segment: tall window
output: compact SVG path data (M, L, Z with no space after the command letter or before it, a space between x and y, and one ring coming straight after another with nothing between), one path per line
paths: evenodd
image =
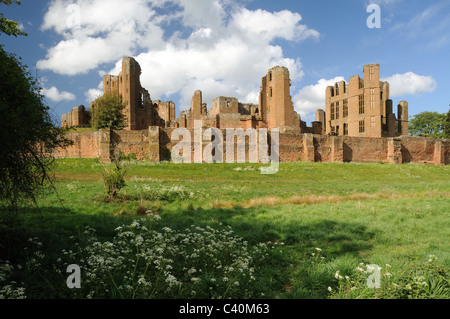
M348 124L346 123L344 123L343 130L343 135L347 136L348 134Z
M359 133L364 133L365 131L365 121L359 121Z
M376 108L375 107L375 89L371 89L370 107L372 109Z
M372 116L371 119L371 129L375 129L376 127L376 120L375 116Z
M343 118L349 117L348 116L348 101L346 98L343 102Z
M338 119L339 119L340 103L341 102L336 102L335 111L335 118Z
M331 103L331 120L335 120L335 104L333 103Z
M359 114L363 114L365 113L364 106L364 94L360 95L359 96Z
M336 95L339 95L339 86L340 85L336 84Z

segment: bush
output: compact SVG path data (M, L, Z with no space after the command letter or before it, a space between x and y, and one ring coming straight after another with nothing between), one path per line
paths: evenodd
M119 161L115 161L113 165L109 166L104 166L104 170L102 172L102 177L104 184L106 194L109 199L113 199L116 198L117 194L120 190L126 186L126 181L125 183L124 175L126 174L126 170L122 166Z

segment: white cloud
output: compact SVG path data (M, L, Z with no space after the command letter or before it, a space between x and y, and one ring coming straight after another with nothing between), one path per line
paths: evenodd
M325 91L328 86L333 86L337 82L343 81L345 77L336 77L328 80L326 79L320 79L316 84L307 86L302 88L293 98L294 107L297 112L303 117L310 117L318 109L325 109Z
M316 30L310 29L307 26L299 24L302 19L300 14L285 10L273 13L259 9L255 11L251 11L244 8L233 17L233 26L237 28L246 39L252 42L257 42L261 41L265 42L269 42L276 38L281 38L292 41L300 41L310 37L318 39L320 35Z
M39 61L38 67L69 75L84 73L97 68L104 63L116 63L114 68L107 73L116 74L120 71L120 60L126 56L134 56L142 67L141 83L150 93L153 99L162 99L174 94L181 95L181 101L174 101L183 109L189 108L193 92L198 89L203 91L204 102L210 104L213 99L220 95L230 95L238 98L244 102L256 103L261 79L269 68L277 65L289 67L292 81L300 80L303 76L302 66L300 60L286 57L281 47L274 44L274 40L281 39L296 43L309 39L317 40L321 36L318 32L301 23L302 19L301 15L290 11L270 12L263 10L249 10L242 6L238 0L128 0L125 7L122 0L99 0L95 1L79 0L53 0L44 19L43 30L55 30L64 38L48 50L46 59ZM80 22L77 28L68 28L66 7L70 2L80 6L82 12ZM171 10L159 10L160 14L155 15L156 6L172 5ZM182 28L173 27L182 24Z
M94 101L94 100L103 95L103 90L97 89L89 89L85 94L86 97L88 102Z
M408 94L412 95L422 93L429 93L434 91L437 87L437 83L432 76L426 76L418 75L412 72L408 72L403 74L395 74L388 78L380 79L383 81L388 81L390 84L390 95L393 97L399 97Z
M87 72L97 67L103 63L109 63L126 55L130 55L138 47L146 47L162 45L162 29L153 22L156 13L146 3L150 1L137 0L127 1L125 6L123 0L97 0L93 1L81 0L52 0L41 27L43 31L53 30L64 38L59 43L49 49L45 59L38 61L37 65L39 69L51 70L62 75L74 75Z
M52 87L48 89L44 88L41 90L41 94L52 101L57 103L63 101L72 101L76 99L76 96L72 93L64 91L60 92L55 86Z

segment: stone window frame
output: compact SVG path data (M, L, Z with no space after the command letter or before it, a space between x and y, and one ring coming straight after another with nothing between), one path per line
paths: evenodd
M348 116L348 99L344 99L343 102L343 118L347 118Z
M359 121L359 133L365 133L365 121L363 120L361 121Z
M370 119L371 125L371 129L375 129L376 127L376 120L375 116L371 116L371 121Z
M339 114L340 108L340 103L338 100L335 105L335 119L338 120L339 120L340 116Z
M370 105L371 109L374 109L375 107L375 89L372 88L371 91Z
M358 98L359 98L359 114L364 114L365 112L365 107L364 94L360 94Z

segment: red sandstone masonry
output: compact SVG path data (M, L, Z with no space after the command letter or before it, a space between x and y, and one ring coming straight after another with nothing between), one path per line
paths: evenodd
M339 137L298 133L294 132L280 133L279 148L280 162L294 162L298 160L312 162L354 162L373 163L380 162L396 164L403 163L414 163L444 165L450 164L450 140L439 140L427 138L405 136L396 138ZM147 130L135 131L114 131L104 130L97 132L71 133L66 136L74 142L73 146L55 151L54 156L60 158L99 158L103 161L108 161L116 154L124 153L126 155L134 153L138 159L148 159L155 162L170 159L170 150L180 141L171 141L172 128L151 127ZM226 130L221 130L224 137L224 163L226 158ZM193 147L194 139L193 130L190 128L192 147L192 156L194 153ZM248 161L248 145L246 145L246 161ZM210 142L203 141L203 148Z

